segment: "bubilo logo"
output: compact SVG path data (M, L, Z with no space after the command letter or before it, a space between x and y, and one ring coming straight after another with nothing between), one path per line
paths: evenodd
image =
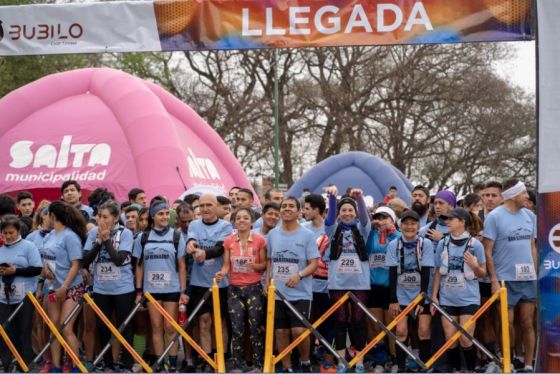
M111 148L107 143L95 144L72 144L72 135L64 135L59 146L55 145L47 144L42 145L34 151L33 148L34 142L29 140L18 141L11 146L10 153L12 160L9 166L18 169L25 168L31 166L34 168L66 168L70 165L75 168L82 167L87 157L87 166L92 167L97 165L108 166L111 154Z
M552 249L556 252L560 254L560 223L558 224L557 224L550 230L549 235L549 244Z
M190 177L197 178L216 180L220 180L221 178L215 166L211 160L207 158L194 156L195 155L191 148L187 148L187 159L189 170Z
M21 24L16 24L6 25L6 30L10 39L15 41L20 39L31 40L41 40L64 41L74 41L81 38L84 33L84 29L82 25L78 23L66 24L52 24L42 23L33 25Z

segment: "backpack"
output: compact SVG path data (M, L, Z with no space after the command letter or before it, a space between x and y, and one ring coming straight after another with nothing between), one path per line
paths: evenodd
M444 240L444 248L441 254L442 265L440 268L440 274L445 276L448 272L449 262L449 244L451 240L448 235ZM467 273L465 270L465 264L463 259L461 271L465 274L465 279L472 280L476 279L476 276L471 268L467 266ZM468 251L473 249L474 245L474 239L471 235L468 239L463 255Z
M120 243L121 235L125 228L124 226L119 226L119 227L113 238L111 239L113 246L114 249L118 251ZM132 263L130 254L127 258L119 267L129 265ZM100 252L99 252L94 260L91 264L89 270L91 274L93 270L93 268L91 267L94 263L98 263L100 254Z
M360 261L368 261L368 253L364 239L356 226L351 226L351 231L355 248L358 255ZM343 234L342 225L339 224L336 230L332 240L331 245L330 260L335 261L340 257L342 250L342 246Z
M404 269L404 242L401 237L399 240L397 250L400 259L398 268L398 272L399 276L402 272L402 269ZM417 237L417 246L416 250L417 258L417 271L420 272L422 267L421 264L421 260L423 251L424 239L419 237L418 239Z
M144 254L144 250L147 243L172 243L174 247L175 251L176 265L176 269L178 272L178 248L181 237L181 232L177 230L173 230L173 241L165 240L148 240L150 231L144 231L140 240L141 247L142 249L140 257L138 260L138 263L142 263Z

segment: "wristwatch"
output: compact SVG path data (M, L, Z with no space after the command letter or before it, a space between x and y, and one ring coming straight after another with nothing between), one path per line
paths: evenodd
M303 272L299 271L301 272L298 272L298 276L300 277L300 280L304 278Z

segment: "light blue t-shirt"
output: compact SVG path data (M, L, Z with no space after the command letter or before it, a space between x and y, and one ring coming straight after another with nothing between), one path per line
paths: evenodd
M331 246L329 245L323 256L323 260L328 264L328 290L370 290L370 283L369 260L361 261L354 245L352 231L342 229L342 249L340 257L335 261L330 261ZM336 232L338 224L327 226L325 229L331 243ZM358 224L357 227L365 242L371 225L365 226Z
M328 279L322 279L313 277L312 287L314 293L328 293ZM301 226L309 230L313 233L314 240L317 242L320 236L325 233L325 226L318 228L313 227L313 221L307 221Z
M41 257L37 248L32 242L23 239L12 245L3 245L0 249L0 263L5 263L12 264L15 268L42 267ZM26 297L26 293L30 291L35 292L37 288L37 282L38 276L30 277L15 276L12 282L9 294L9 301L6 295L4 281L4 277L0 277L0 303L5 304L19 304Z
M418 266L418 257L417 253L418 247L418 240L421 240L421 258L420 263L421 267L434 267L434 252L431 240L423 239L417 237L414 241L408 242L402 237L390 242L387 249L386 265L390 267L394 266L401 267L401 271L397 279L397 298L400 305L408 305L421 292L421 275ZM402 264L401 263L401 254L399 250L399 244L402 240Z
M308 266L308 260L319 259L319 253L316 242L313 238L313 233L305 228L300 227L293 232L288 233L283 231L281 227L272 230L267 239L268 257L271 262L270 277L275 280L275 286L289 301L302 300L312 300L312 277L308 276L302 279L295 288L286 287L285 283L293 276ZM278 295L275 299L279 300Z
M230 223L221 219L212 224L207 224L200 219L192 222L189 226L188 237L188 241L192 240L196 241L197 248L205 250L213 248L219 241L223 242L227 237L233 233L233 227ZM215 275L222 267L224 263L223 255L216 258L206 260L202 263L194 262L191 274L191 279L190 284L193 286L204 287L208 288L212 286L212 282ZM229 277L226 277L217 285L221 288L229 286Z
M68 228L66 228L60 232L53 230L45 237L44 243L43 260L55 276L54 288L57 289L64 283L72 266L72 261L83 259L82 243L78 235ZM83 282L82 274L79 271L68 288L71 288Z
M178 247L176 252L173 242L174 229L170 228L161 236L152 229L149 233L148 240L145 245L142 259L143 269L143 290L152 293L178 293L182 291L179 279L177 260L185 255L185 251L186 243L182 235L180 237ZM133 256L140 259L142 255L142 249L141 240L144 232L135 239L134 243Z
M91 220L93 216L93 210L90 206L83 204L81 204L78 208L78 210L85 212L88 216L88 220Z
M118 230L111 238L113 245L117 252L124 251L130 253L129 257L122 266L118 266L114 264L108 252L103 247L92 264L93 276L93 292L106 295L119 295L135 291L134 277L132 271L132 266L130 258L132 254L133 240L133 233L129 230L125 228L122 230ZM90 251L93 247L96 241L99 228L95 227L88 233L88 237L83 251Z
M448 227L445 223L438 220L435 229L445 235L449 233ZM432 225L432 221L419 230L418 236L428 239L427 235L431 225ZM431 295L433 288L433 279L435 271L435 267L430 273L430 278L429 282L428 291L429 295ZM438 245L439 241L434 240L430 239L432 243L434 251L434 256Z
M495 241L492 252L494 265L498 280L513 281L531 281L537 279L531 250L531 243L535 239L537 231L536 224L536 217L532 212L525 208L515 213L511 212L502 205L488 214L484 223L484 229L483 236L491 240Z
M439 304L445 306L465 306L473 304L480 305L480 296L479 283L477 279L466 280L463 270L464 268L464 255L468 242L461 246L457 246L450 242L448 248L448 271L447 275L442 275L441 278L439 292ZM471 252L477 259L479 264L485 264L486 262L483 246L478 240L473 239ZM437 246L435 260L435 267L438 268L442 266L442 255L444 248L444 242L449 239L442 239Z
M35 230L26 237L26 240L33 242L38 249L41 255L41 257L43 256L43 252L44 242L45 238L48 233L46 232L42 232L42 230Z
M369 256L370 284L378 286L387 287L389 286L389 271L386 262L386 255L388 244L389 243L394 240L400 238L401 234L398 230L386 237L386 244L379 244L380 236L379 230L371 230L366 245L368 250Z

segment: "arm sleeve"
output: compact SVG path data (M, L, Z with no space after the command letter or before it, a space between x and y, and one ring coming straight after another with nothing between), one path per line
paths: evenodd
M392 265L389 269L389 287L390 303L396 303L398 302L397 295L397 267Z
M223 241L219 241L217 242L216 242L215 246L211 248L205 250L206 252L206 260L211 259L219 257L223 255L224 253L224 248Z
M40 275L43 267L39 267L31 266L30 267L22 268L16 268L15 275L17 276L28 277L32 277Z
M105 249L111 258L111 259L117 266L121 266L127 258L131 252L127 251L117 251L113 246L112 240L109 239L104 242Z
M333 226L336 221L337 206L336 201L336 196L332 195L329 194L329 207L327 216L325 220L325 226Z
M367 226L369 222L369 216L367 211L367 207L364 200L363 196L361 196L356 200L357 204L357 210L358 216L361 226Z
M432 267L422 267L421 274L421 291L425 294L427 294L428 287L429 285L430 275Z
M94 260L99 253L101 248L100 244L95 243L91 248L91 250L89 250L85 251L83 256L82 263L82 267L87 269L89 266Z

